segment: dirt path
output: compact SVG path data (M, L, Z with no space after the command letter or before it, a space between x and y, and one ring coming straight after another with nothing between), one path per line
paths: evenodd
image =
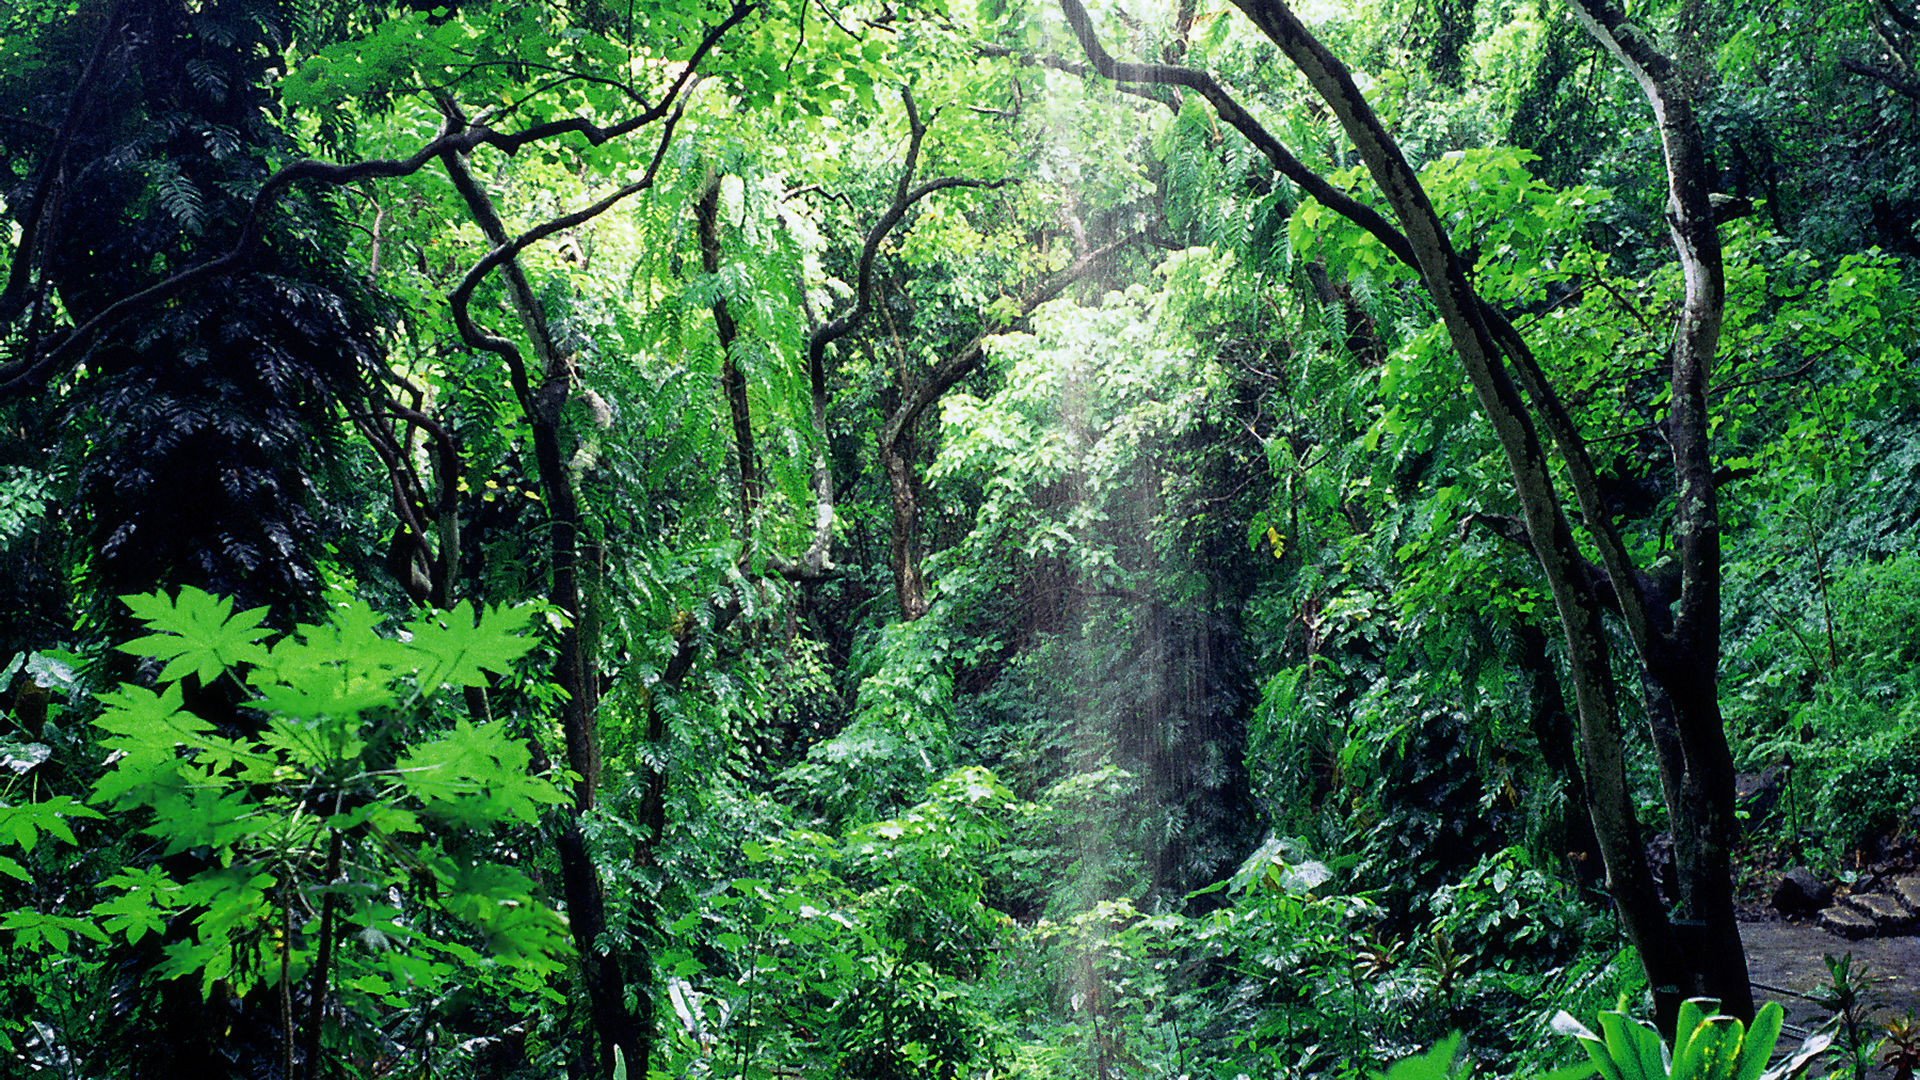
M1755 984L1756 1001L1778 1000L1786 1011L1788 1022L1808 1029L1825 1021L1830 1014L1805 998L1824 994L1832 983L1824 955L1854 954L1853 975L1867 977L1862 995L1874 1020L1920 1011L1920 936L1881 937L1850 941L1833 934L1811 922L1775 921L1742 922L1741 933L1747 952L1750 978Z

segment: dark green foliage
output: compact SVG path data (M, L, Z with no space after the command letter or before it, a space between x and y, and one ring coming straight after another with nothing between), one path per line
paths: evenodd
M835 1075L879 1079L915 1075L954 1077L994 1065L1006 1033L984 1006L984 985L1008 930L1002 918L982 905L980 862L1000 846L1012 795L984 770L969 767L932 782L924 800L894 817L848 829L837 837L802 829L743 845L743 873L721 891L700 897L694 911L675 924L676 937L664 953L676 1016L687 1035L710 1031L709 1041L689 1040L668 1055L708 1056L723 1075L754 1075L755 1063L770 1059L804 1062Z
M1596 141L1599 106L1592 98L1590 84L1583 85L1581 79L1598 60L1597 47L1570 18L1553 6L1542 2L1539 12L1544 29L1544 41L1530 70L1524 74L1511 101L1505 136L1512 144L1540 155L1540 175L1547 183L1562 187L1579 181L1588 163L1585 156Z
M63 570L76 560L72 552L74 541L69 523L52 511L69 489L61 473L36 462L45 460L36 448L47 445L49 424L29 424L29 411L0 409L0 413L20 418L18 442L0 442L0 495L0 610L9 613L5 625L0 628L0 653L12 657L64 639L70 628L70 584ZM0 681L0 694L10 690L4 679Z
M319 587L317 561L331 527L324 493L338 409L370 382L381 357L379 318L370 293L336 257L347 242L339 212L327 199L302 196L282 202L263 251L244 274L212 283L112 327L91 355L84 377L58 388L64 422L96 432L95 446L72 462L73 496L94 552L88 569L96 595L110 596L179 580L275 608L282 621L308 608ZM265 82L291 31L292 6L266 0L237 0L190 7L172 0L146 0L89 9L92 15L45 27L31 44L52 62L10 79L9 100L35 103L42 115L61 116L71 93L83 95L63 166L67 180L45 221L41 268L68 316L77 321L179 269L224 253L236 239L253 191L293 145L274 121ZM8 128L15 183L7 204L15 214L34 206L30 187L52 146L29 129ZM102 33L118 43L92 81L76 86L74 73Z
M1466 53L1475 38L1475 0L1430 0L1423 19L1427 50L1426 61L1428 69L1440 87L1459 89L1465 75Z
M243 600L301 609L320 586L314 561L328 523L319 485L338 437L331 434L338 387L352 393L378 356L369 335L349 336L334 294L287 279L254 274L228 289L223 307L170 312L137 342L98 354L84 400L72 404L71 418L101 431L96 445L78 470L78 495L87 507L97 554L95 587L113 593L170 580L192 581Z
M1829 767L1831 771L1814 796L1814 807L1823 832L1839 850L1873 849L1875 841L1892 833L1909 831L1913 826L1914 808L1920 805L1920 733L1904 725L1898 729L1879 732L1854 741L1842 758Z

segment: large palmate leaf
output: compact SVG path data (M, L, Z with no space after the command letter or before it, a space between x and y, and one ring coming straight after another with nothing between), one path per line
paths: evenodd
M485 686L488 673L510 674L515 663L531 649L534 641L525 636L534 613L531 608L495 606L476 611L470 601L445 612L427 614L407 624L411 647L425 661L419 670L422 689L444 684L459 687Z
M160 593L121 597L135 615L148 624L154 632L118 646L120 651L167 661L159 677L164 681L178 679L191 672L205 685L227 670L261 661L268 655L260 643L270 633L261 626L268 612L266 608L254 608L235 614L231 598L215 597L192 586L184 586L173 600Z

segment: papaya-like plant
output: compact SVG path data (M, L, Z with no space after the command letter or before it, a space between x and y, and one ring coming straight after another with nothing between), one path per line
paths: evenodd
M532 767L533 748L504 722L469 720L456 691L513 679L537 639L529 633L538 606L426 612L383 634L383 618L362 601L335 597L324 620L276 637L263 625L264 607L235 613L233 602L187 586L173 599L161 593L123 598L151 632L118 648L160 665L153 686L130 682L99 696L104 709L95 722L111 758L88 801L150 837L153 861L130 865L101 884L108 896L91 909L102 932L132 948L151 935L161 940L158 974L199 980L204 994L274 992L290 1022L295 996L306 999L303 1057L313 1062L329 998L365 1014L460 979L505 982L536 993L570 948L564 923L516 862L510 827L528 828L566 795ZM189 699L237 701L233 714L213 721L187 707Z

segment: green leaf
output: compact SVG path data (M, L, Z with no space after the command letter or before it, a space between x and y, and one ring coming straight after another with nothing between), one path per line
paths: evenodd
M463 718L442 738L410 748L397 766L402 787L424 803L429 812L466 827L481 828L503 821L536 822L542 807L564 803L567 796L547 780L530 774L531 754L525 744L509 735L500 724L475 725Z
M171 855L204 845L221 851L261 832L268 824L256 800L245 789L222 790L203 787L192 787L163 795L153 803L155 822L144 831L165 842L162 854Z
M47 761L52 756L52 748L46 744L35 742L24 743L0 739L0 767L17 775L23 775ZM0 686L4 686L11 676L0 675Z
M76 935L103 944L108 943L110 939L101 929L89 920L75 917L51 915L28 909L18 909L0 916L0 930L11 930L14 935L13 943L16 948L36 950L43 946L51 948L54 952L63 954L71 951L72 937Z
M1714 1016L1706 1019L1696 1028L1688 1042L1684 1056L1676 1054L1671 1075L1673 1080L1731 1080L1736 1071L1745 1029L1738 1019L1726 1016Z
M515 663L533 647L534 641L526 633L534 614L534 606L482 608L477 620L472 602L465 602L449 611L424 615L407 624L406 632L413 649L430 661L419 673L424 694L444 685L467 687L486 686L488 672L510 674Z
M1554 1031L1576 1038L1586 1050L1593 1064L1605 1080L1622 1080L1622 1073L1609 1053L1605 1042L1566 1011L1560 1010L1552 1017L1551 1026Z
M1617 1011L1604 1011L1599 1017L1609 1054L1617 1065L1624 1080L1665 1080L1666 1068L1661 1059L1661 1042L1656 1030Z
M1676 1065L1687 1051L1691 1040L1707 1016L1718 1010L1718 1000L1703 998L1691 998L1682 1002L1677 1014L1675 1039L1672 1048L1672 1059Z
M1784 1008L1777 1002L1769 1002L1760 1008L1747 1032L1740 1051L1739 1067L1734 1080L1757 1080L1765 1070L1784 1024Z
M149 933L163 933L169 918L181 909L176 898L181 890L180 885L159 868L147 867L129 869L103 880L102 887L125 889L121 894L95 904L92 913L110 933L124 936L129 944L136 944Z
M269 633L260 627L269 609L257 608L234 614L232 599L213 596L192 586L183 586L174 600L159 592L121 597L134 614L156 632L118 646L119 651L167 661L159 677L164 681L176 680L191 672L204 684L209 684L229 669L262 661L267 653L259 643Z
M71 795L59 795L37 802L14 805L0 803L0 841L9 839L24 851L31 851L41 834L50 834L70 844L78 844L77 838L66 819L71 817L103 819L105 815L79 802Z
M1406 1058L1396 1062L1385 1071L1370 1073L1374 1080L1449 1080L1455 1073L1454 1064L1463 1035L1456 1031L1449 1037L1439 1042L1424 1055Z

